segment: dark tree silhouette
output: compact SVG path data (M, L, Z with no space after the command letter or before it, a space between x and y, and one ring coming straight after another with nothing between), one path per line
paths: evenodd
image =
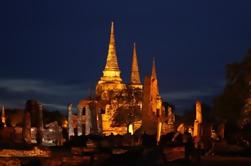
M238 124L240 124L241 116L246 100L248 97L250 92L250 88L249 84L251 80L251 50L248 50L248 51L245 57L239 62L231 63L233 64L228 64L226 67L226 84L222 94L221 94L215 98L213 106L214 115L215 114L226 121L227 125L227 129L231 129L231 131L234 131L234 129L238 129Z

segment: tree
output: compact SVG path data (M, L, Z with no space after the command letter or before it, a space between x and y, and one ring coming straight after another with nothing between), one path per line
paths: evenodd
M121 106L123 107L119 107L116 111L113 117L113 121L112 126L116 127L123 126L127 126L132 123L136 121L141 119L141 114L140 107L138 106Z
M227 121L228 126L231 126L231 130L234 130L233 126L237 127L241 119L241 114L245 104L246 100L248 97L250 92L249 89L250 89L249 84L251 80L251 50L249 50L244 58L244 59L239 62L231 63L233 64L228 64L226 67L226 84L222 94L221 94L215 98L213 106L213 110L215 114L216 115L223 119Z
M138 92L137 90L129 89L126 92L122 93L118 96L117 97L117 101L119 101L119 103L125 103L116 110L115 111L113 118L112 126L116 127L123 126L127 126L132 123L136 121L141 119L141 112L140 107L138 104L142 97L142 93Z

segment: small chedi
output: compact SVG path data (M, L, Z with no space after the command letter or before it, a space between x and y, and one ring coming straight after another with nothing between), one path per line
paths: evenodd
M167 111L162 104L162 100L159 93L158 83L156 71L155 60L153 60L152 71L151 75L145 77L143 85L141 84L137 55L136 44L133 45L131 71L129 84L124 83L121 77L121 72L119 68L118 59L116 48L114 23L112 21L111 28L109 45L105 67L102 75L99 81L97 82L95 95L90 98L92 99L82 99L77 106L78 114L76 115L72 114L71 108L68 107L68 125L69 137L74 135L74 128L77 129L77 135L101 134L107 136L112 134L116 135L118 134L123 135L128 133L132 134L138 131L141 133L152 134L156 134L158 140L162 133L171 132L175 121L174 115L171 109L169 114L163 112ZM165 122L163 116L169 116L169 120ZM73 124L73 119L79 119L74 122Z

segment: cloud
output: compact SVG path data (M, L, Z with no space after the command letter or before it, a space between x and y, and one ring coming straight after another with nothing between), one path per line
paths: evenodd
M214 94L214 92L212 91L205 91L195 90L192 90L188 91L179 91L167 93L165 93L161 96L165 99L174 100L183 100L192 99L202 96L210 96Z
M23 79L7 79L3 80L0 80L0 88L4 88L10 91L15 92L20 92L18 93L27 92L31 92L43 94L48 95L53 95L57 96L61 95L65 95L65 92L69 92L72 94L76 94L76 95L80 94L79 88L78 86L57 84L52 82L39 80Z
M62 110L62 111L66 110L66 104L71 103L76 104L80 99L86 97L87 93L86 89L87 89L83 83L60 83L42 80L22 79L0 79L0 105L6 105L7 107L11 107L24 108L25 102L29 99L35 99L41 102L45 107L56 110Z
M223 82L222 84L216 87L205 88L201 88L186 90L180 90L163 93L161 93L161 95L164 101L171 102L169 103L174 104L176 109L177 113L183 114L184 112L187 108L191 108L197 99L201 100L201 101L211 105L213 97L218 94L220 90L223 86Z
M47 103L43 103L43 106L50 109L62 110L66 110L67 109L67 105L53 104Z

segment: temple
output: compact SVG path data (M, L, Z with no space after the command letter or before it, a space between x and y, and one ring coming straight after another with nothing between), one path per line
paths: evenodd
M124 83L121 75L121 71L119 67L118 57L116 49L115 30L115 26L112 21L111 25L109 42L105 66L99 81L97 82L95 96L90 96L90 98L80 100L78 106L78 114L73 116L71 111L69 112L68 123L68 131L73 131L76 127L78 132L77 135L81 135L85 132L85 135L94 134L113 135L123 135L128 133L132 134L138 131L142 133L150 131L149 134L161 134L162 124L161 119L162 112L164 111L161 98L159 94L155 60L153 58L152 70L151 74L145 78L144 83L141 83L136 43L133 43L130 81L128 84ZM75 126L72 123L72 118L76 116L77 121ZM69 132L69 137L72 136L73 132ZM151 116L144 116L149 115Z

